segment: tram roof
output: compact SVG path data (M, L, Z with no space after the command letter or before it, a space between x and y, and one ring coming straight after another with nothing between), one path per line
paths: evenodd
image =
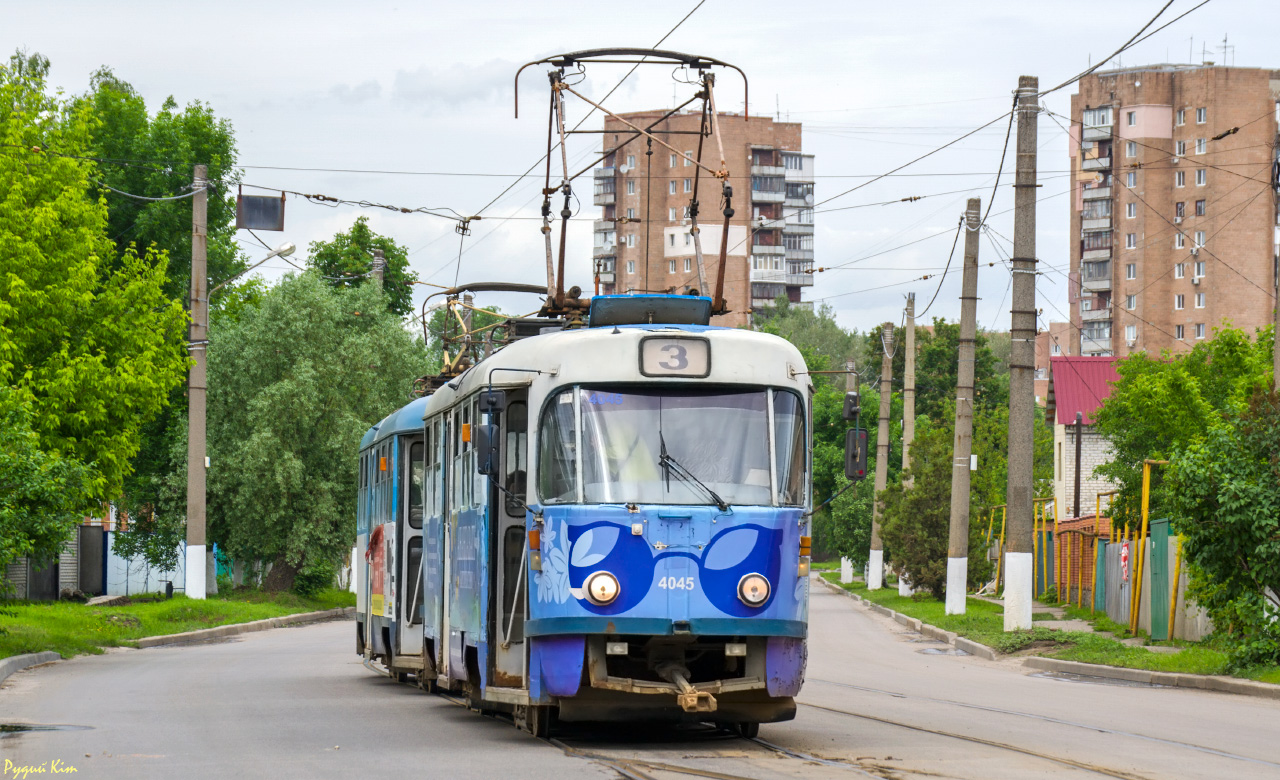
M364 450L373 444L396 434L413 432L421 430L426 408L431 396L425 396L413 400L408 404L394 411L378 423L370 427L361 440L360 449Z

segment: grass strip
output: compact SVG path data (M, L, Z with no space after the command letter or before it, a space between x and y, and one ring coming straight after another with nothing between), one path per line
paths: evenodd
M195 600L179 595L167 600L157 594L144 594L132 597L129 604L118 606L92 606L68 601L46 602L0 601L0 658L42 651L54 651L66 658L85 653L100 654L105 647L134 646L134 641L142 637L173 634L300 613L355 606L355 595L345 591L325 590L308 599L292 593L270 593L256 589L240 588L232 592L212 595L207 600Z

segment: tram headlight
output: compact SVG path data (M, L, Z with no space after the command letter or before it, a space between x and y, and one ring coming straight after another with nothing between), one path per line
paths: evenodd
M751 573L742 577L738 586L738 597L745 604L751 607L761 607L767 600L770 593L770 586L766 577L757 573Z
M598 571L588 576L584 584L584 591L587 598L590 602L599 606L605 606L615 601L620 593L620 586L616 577L607 571Z

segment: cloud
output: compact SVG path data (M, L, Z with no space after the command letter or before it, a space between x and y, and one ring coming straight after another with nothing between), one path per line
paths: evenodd
M371 101L380 97L382 93L381 85L377 81L369 80L355 86L344 84L335 85L329 88L329 95L341 102L349 104L359 104Z
M393 96L398 99L421 104L440 104L453 106L473 101L488 101L510 97L514 76L518 66L508 61L496 59L475 66L458 63L440 70L423 67L413 71L399 70L395 77Z

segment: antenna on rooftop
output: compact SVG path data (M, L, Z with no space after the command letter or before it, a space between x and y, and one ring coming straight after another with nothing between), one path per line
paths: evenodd
M1234 53L1236 46L1228 44L1228 36L1224 33L1223 41L1221 46L1215 48L1219 49L1222 53L1222 64L1225 66L1229 65L1234 65ZM1227 59L1230 55L1230 61Z

